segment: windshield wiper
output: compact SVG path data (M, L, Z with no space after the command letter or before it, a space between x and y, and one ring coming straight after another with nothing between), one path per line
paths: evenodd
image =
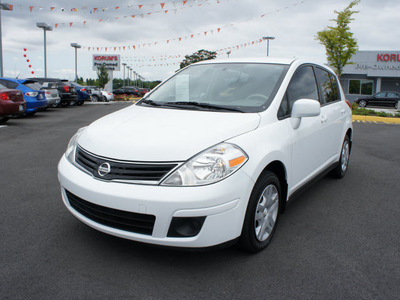
M176 102L167 102L163 104L174 107L191 106L192 106L200 108L209 109L214 109L221 110L238 112L242 112L243 114L243 111L237 108L232 107L228 107L216 105L215 104L203 103L191 101L183 102L185 101L180 101Z
M163 106L163 104L159 103L149 99L144 99L140 101L140 105L142 103L147 104L153 106Z

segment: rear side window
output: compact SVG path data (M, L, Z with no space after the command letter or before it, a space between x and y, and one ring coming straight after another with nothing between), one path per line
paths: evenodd
M298 69L293 76L290 82L282 102L278 113L278 117L282 118L290 115L293 104L296 100L303 99L308 99L319 100L317 86L312 66L303 66Z
M332 79L329 73L329 72L317 67L315 70L316 75L322 94L322 103L329 103L338 100L338 89L337 84L335 81L335 86L333 83L331 79Z
M13 82L11 81L5 80L1 80L0 83L7 87L7 88L12 89L16 89L18 87L18 83Z

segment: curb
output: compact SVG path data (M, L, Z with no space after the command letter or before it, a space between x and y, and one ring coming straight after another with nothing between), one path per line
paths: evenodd
M354 121L369 122L376 122L390 124L400 124L400 118L383 117L369 116L353 115L352 117L353 123Z

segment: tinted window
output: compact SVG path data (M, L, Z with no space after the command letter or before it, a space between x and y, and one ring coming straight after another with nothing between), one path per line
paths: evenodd
M383 93L378 93L374 96L377 98L382 98L386 97L386 92L381 92Z
M326 71L320 68L315 68L315 71L317 79L321 89L322 95L322 103L327 103L332 102L338 100L338 93L337 86L334 87L332 83L330 74Z
M313 70L311 66L305 66L298 69L293 76L290 82L280 108L277 116L282 117L290 114L293 104L296 100L303 99L308 99L319 100L318 94L317 87Z
M340 97L339 86L337 80L335 76L331 74L329 74L331 79L333 91L334 97L335 100L339 100L341 99Z
M7 87L1 84L0 85L0 89L7 89Z
M18 83L13 82L6 80L2 80L0 83L4 85L8 88L12 89L16 89L18 87Z
M398 95L394 93L388 92L387 95L387 97L394 98L398 98L399 96Z
M30 82L28 83L24 83L25 86L33 90L39 90L41 89L41 85L38 83L34 82Z

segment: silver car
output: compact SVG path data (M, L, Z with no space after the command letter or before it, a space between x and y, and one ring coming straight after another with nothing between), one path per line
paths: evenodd
M61 99L57 88L57 84L54 82L44 82L43 84L42 82L41 90L44 90L45 92L45 96L47 101L48 107L57 107L60 105ZM39 81L38 84L40 84Z

